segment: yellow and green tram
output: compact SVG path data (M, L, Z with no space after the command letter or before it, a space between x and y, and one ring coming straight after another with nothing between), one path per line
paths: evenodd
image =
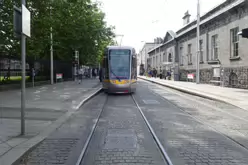
M102 66L103 88L107 93L132 93L136 91L137 79L137 56L134 48L125 46L109 46L105 49L104 54L103 62Z

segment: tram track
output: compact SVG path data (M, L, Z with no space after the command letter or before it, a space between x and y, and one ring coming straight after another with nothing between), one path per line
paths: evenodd
M169 165L173 165L173 164L165 150L162 144L156 134L151 125L144 114L138 103L133 95L134 94L129 94L136 108L139 112L138 112L141 117L145 123L147 131L149 131L149 132L152 137L153 141L156 145L160 153L164 163L163 164ZM93 126L92 127L91 131L84 145L79 157L78 158L76 165L82 165L83 160L86 159L86 154L91 144L94 134L96 134L97 127L99 126L99 122L103 117L103 113L108 109L106 109L109 102L109 97L113 97L109 95L106 95L107 98L106 99L104 104L101 109L101 110L98 115ZM126 95L123 96L124 97L126 97ZM122 96L118 96L118 97L122 97Z
M90 134L89 134L87 139L82 150L78 159L75 165L80 165L85 155L87 149L89 145L90 141L91 140L94 133L96 129L98 123L104 110L104 108L106 105L108 101L108 96L105 97L107 97L100 112L99 113L98 117L97 117L96 121L92 127Z

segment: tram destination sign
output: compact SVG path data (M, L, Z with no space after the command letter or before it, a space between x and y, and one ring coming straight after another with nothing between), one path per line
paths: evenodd
M132 52L128 49L118 49L116 50L110 50L110 55L130 55L130 52Z

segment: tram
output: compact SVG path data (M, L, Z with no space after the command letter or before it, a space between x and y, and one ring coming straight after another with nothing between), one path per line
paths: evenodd
M104 53L104 57L102 62L102 66L103 90L107 93L132 93L136 91L137 77L137 56L134 48L133 47L121 46L109 46L105 49Z

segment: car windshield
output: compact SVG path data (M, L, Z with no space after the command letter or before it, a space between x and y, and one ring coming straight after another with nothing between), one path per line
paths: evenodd
M130 75L130 50L111 50L109 51L110 59L110 71L111 79L129 79Z

